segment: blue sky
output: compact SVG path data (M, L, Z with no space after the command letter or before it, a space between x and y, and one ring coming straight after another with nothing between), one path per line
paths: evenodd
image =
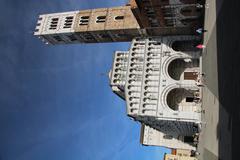
M0 19L0 83L0 160L117 160L161 160L163 155L164 149L159 147L147 147L141 146L139 142L140 126L139 124L130 120L126 115L126 111L125 102L112 93L106 76L102 76L102 73L107 73L111 67L112 63L112 58L114 50L128 50L129 43L88 44L76 45L59 45L55 46L45 45L38 39L32 35L38 14L104 7L116 6L125 4L126 0L67 0L69 1L33 0L18 1L16 0L0 0L0 10L1 14Z

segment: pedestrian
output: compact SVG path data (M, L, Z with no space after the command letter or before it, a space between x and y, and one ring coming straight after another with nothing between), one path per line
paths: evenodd
M196 48L201 49L207 48L206 47L206 46L202 44L198 44L196 47Z
M204 5L197 3L196 6L198 8L209 8L209 6L207 2L205 5Z
M196 6L198 8L202 8L205 7L201 4L197 3Z
M204 34L202 33L206 32L208 31L202 28L199 28L195 31L199 34Z

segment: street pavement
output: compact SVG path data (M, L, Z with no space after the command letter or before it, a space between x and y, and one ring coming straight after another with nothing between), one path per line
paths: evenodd
M206 47L203 52L202 65L202 70L205 75L203 81L205 85L203 88L203 110L205 110L202 117L203 121L203 130L200 136L200 142L198 146L198 149L200 153L199 160L219 160L217 159L225 160L238 159L238 149L240 141L240 82L240 38L239 40L240 32L240 21L239 19L240 1L234 0L207 0L208 5L205 11L205 29L209 30L204 35L204 43Z

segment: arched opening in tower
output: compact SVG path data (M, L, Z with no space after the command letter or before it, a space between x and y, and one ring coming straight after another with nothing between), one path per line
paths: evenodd
M192 90L188 90L183 88L175 88L168 93L167 98L167 104L169 107L170 108L175 111L190 111L188 112L195 111L197 108L197 104L199 101L199 91Z
M197 79L197 75L199 70L199 59L176 59L171 62L170 63L168 67L168 73L171 78L175 80L195 80Z

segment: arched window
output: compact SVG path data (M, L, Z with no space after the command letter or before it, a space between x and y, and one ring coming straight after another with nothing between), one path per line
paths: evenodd
M168 107L175 111L183 111L185 107L190 109L189 107L191 106L187 105L186 104L186 103L193 103L193 101L191 101L189 102L189 98L194 99L194 91L190 90L187 90L183 88L176 88L172 90L168 93L167 97L167 101ZM188 101L188 102L186 101L187 99Z
M79 25L88 25L89 21L89 18L91 17L87 16L82 16L80 17L80 21Z
M171 78L175 80L180 80L181 76L186 68L186 61L185 63L183 59L176 59L174 60L169 64L168 69L168 73Z
M197 59L191 59L191 61L187 62L183 59L176 59L171 62L170 63L168 66L168 73L171 78L178 81L179 80L184 77L185 80L190 80L195 79L195 76L192 74L196 74L193 72L186 72L187 69L192 68L198 68L199 66L199 60Z
M117 16L116 15L115 20L123 20L124 18L124 16Z
M49 29L52 30L58 29L57 28L57 23L58 25L59 18L52 18L51 21Z
M98 16L96 20L96 23L104 23L106 20L106 16Z
M73 18L75 17L72 16L67 16L69 17L65 17L65 21L63 29L64 28L71 28L73 22Z

